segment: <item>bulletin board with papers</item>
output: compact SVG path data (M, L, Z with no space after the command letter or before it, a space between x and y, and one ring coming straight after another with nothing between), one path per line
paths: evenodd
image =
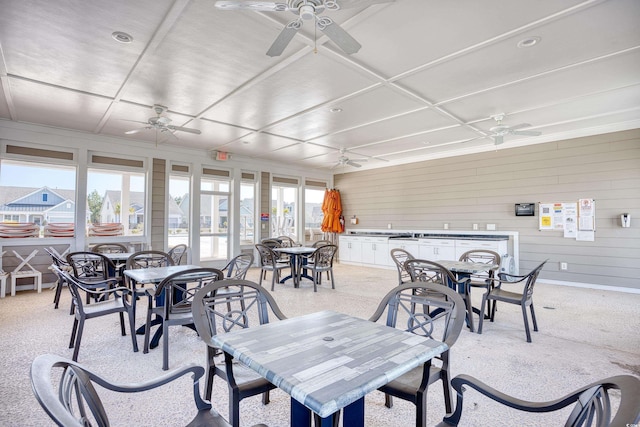
M552 230L563 231L565 238L573 238L580 241L595 241L595 201L592 199L580 199L576 202L539 203L539 230Z

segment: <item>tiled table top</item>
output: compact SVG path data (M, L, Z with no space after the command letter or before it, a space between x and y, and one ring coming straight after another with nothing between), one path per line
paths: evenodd
M445 351L448 347L443 343L348 315L331 311L319 312L216 336L212 339L214 344L244 363L311 410L324 418L364 396L374 390Z

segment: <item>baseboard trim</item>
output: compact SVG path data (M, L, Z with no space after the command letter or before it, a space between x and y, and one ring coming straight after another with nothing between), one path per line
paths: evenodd
M636 288L622 287L596 284L576 282L564 281L553 280L545 279L537 279L537 283L542 283L563 286L576 287L581 288L602 290L626 293L636 294L640 294L640 289Z

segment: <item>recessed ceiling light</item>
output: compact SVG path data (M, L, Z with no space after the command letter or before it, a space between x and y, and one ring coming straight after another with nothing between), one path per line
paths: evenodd
M529 37L519 41L517 44L518 49L519 48L525 48L532 47L539 43L541 40L541 38L536 36L532 36L534 37Z
M130 35L124 32L118 31L116 31L112 33L112 38L118 42L127 44L132 42L134 38Z
M244 140L240 142L243 142L241 143L246 145L250 144L250 141Z
M328 110L332 113L338 113L343 111L342 108L336 107L335 107Z

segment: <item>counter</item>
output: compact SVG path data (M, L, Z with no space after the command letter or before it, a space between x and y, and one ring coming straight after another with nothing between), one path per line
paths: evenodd
M389 253L392 248L403 248L418 258L434 260L457 260L463 252L473 249L485 249L497 252L502 256L507 255L513 258L513 274L518 272L519 247L518 232L508 231L405 230L373 229L347 229L344 234L340 235L339 259L342 263L388 268L393 268L394 264Z

